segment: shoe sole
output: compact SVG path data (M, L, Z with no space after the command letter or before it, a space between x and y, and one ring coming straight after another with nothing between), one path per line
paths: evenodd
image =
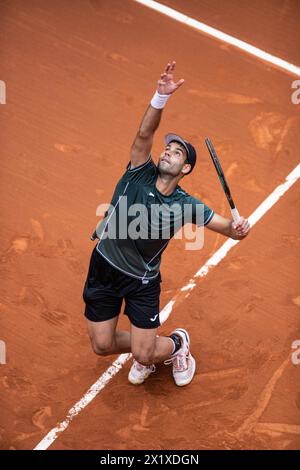
M180 387L188 385L193 379L195 374L196 368L196 361L192 355L191 356L191 352L190 354L192 361L193 366L192 367L192 374L191 378L187 381L183 383L177 383L175 382L176 385Z

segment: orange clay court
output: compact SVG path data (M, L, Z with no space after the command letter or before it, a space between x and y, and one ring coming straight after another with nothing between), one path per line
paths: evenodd
M0 7L1 68L0 79L6 83L6 104L0 105L1 167L1 259L0 340L6 344L6 363L0 365L0 449L34 449L55 426L64 421L69 411L112 364L116 357L97 357L91 350L84 320L82 291L94 242L88 240L97 222L96 209L101 202L108 202L129 158L129 149L162 68L171 58L177 61L176 77L186 79L181 91L170 99L155 137L153 152L155 161L162 149L164 135L171 131L187 137L198 150L197 167L181 186L227 218L230 210L203 140L211 136L241 215L248 217L299 164L300 134L300 104L292 104L292 82L300 77L131 0L85 0L43 2L39 0L2 0ZM235 246L206 276L197 278L191 291L180 291L225 241L224 237L207 230L202 251L184 251L184 240L173 240L163 257L161 308L177 297L171 315L159 330L162 335L181 325L190 330L193 354L197 360L197 372L190 386L175 387L169 367L163 366L141 386L134 387L127 381L130 360L52 442L48 449L300 449L300 366L292 363L292 343L300 338L300 296L299 273L300 222L299 218L300 184L296 181L253 227L248 238ZM206 0L164 0L164 4L299 67L300 9L298 0L254 0L250 2ZM128 330L128 318L121 314L119 325Z

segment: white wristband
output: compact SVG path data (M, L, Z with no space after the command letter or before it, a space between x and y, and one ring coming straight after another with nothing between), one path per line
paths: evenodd
M158 109L162 109L164 108L167 101L171 95L169 94L160 94L156 91L152 98L151 102L151 106L154 108Z

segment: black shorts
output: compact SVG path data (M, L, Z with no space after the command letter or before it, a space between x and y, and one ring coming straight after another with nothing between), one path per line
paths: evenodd
M86 304L85 311L85 315L90 321L99 322L111 319L119 315L121 309L123 298L125 301L125 307L124 312L129 318L131 323L138 328L150 329L160 327L159 312L159 307L160 287L161 277L159 272L157 277L145 284L140 280L124 274L108 263L99 253L95 247L91 256L88 274L83 293L83 298Z

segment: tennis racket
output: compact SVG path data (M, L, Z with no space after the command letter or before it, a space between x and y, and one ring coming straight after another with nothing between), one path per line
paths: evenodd
M213 147L211 140L208 138L206 138L205 141L207 147L213 162L218 175L220 181L226 196L230 206L232 216L235 223L239 223L240 217L238 210L237 210L231 195L229 187L226 181L225 176L216 153Z

